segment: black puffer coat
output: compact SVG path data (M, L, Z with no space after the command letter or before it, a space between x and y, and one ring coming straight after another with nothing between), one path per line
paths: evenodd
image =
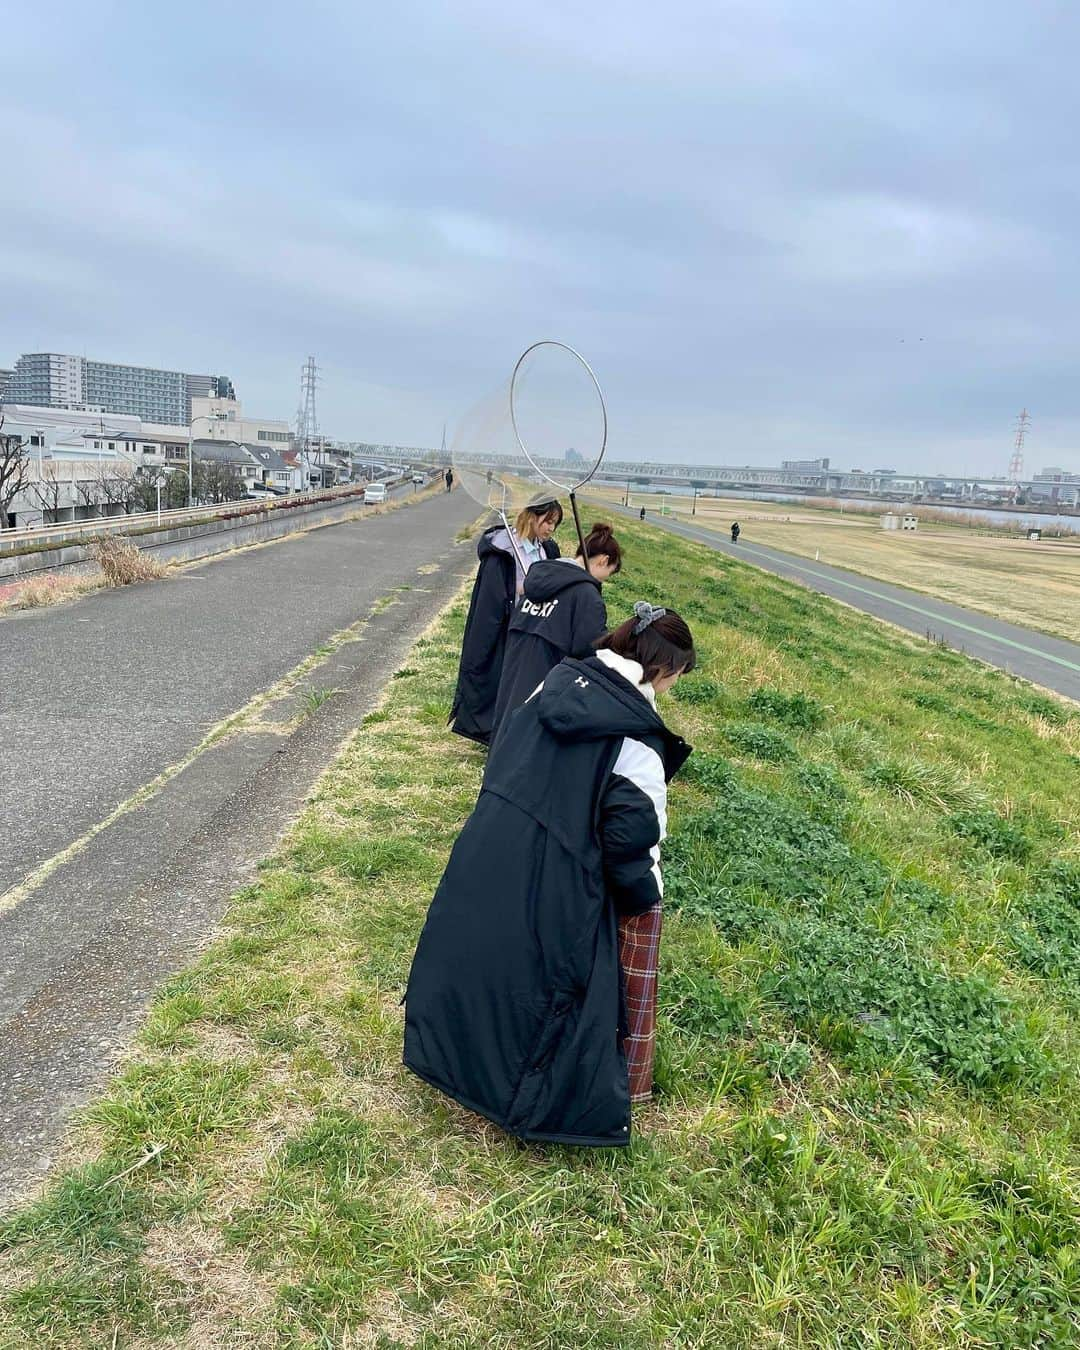
M491 738L508 625L516 596L517 576L515 556L506 531L501 524L484 531L476 545L480 563L471 598L464 634L457 686L450 716L452 731L486 745ZM548 559L559 558L559 550L554 541L548 540L542 546Z
M595 642L607 628L607 616L600 585L586 570L566 559L535 563L527 574L523 594L517 599L510 621L492 731L496 735L507 712L523 704L545 679L550 670L566 656L584 658L592 653Z
M420 938L407 987L404 1062L418 1076L520 1138L590 1145L624 1145L630 1136L630 1101L622 1038L625 1027L617 932L618 913L643 913L661 898L657 851L666 823L666 783L690 752L666 727L639 689L596 656L585 661L565 660L550 673L539 695L513 713L491 754L478 804L456 842Z

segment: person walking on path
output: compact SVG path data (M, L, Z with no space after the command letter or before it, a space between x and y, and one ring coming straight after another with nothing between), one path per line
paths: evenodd
M452 467L448 467L445 472L444 477L447 492L452 491L453 486L454 476Z
M500 523L484 531L477 544L479 567L471 598L465 628L456 689L450 716L450 726L457 733L486 746L491 739L508 627L516 597L522 592L527 571L536 562L561 556L552 535L562 519L562 508L556 500L545 495L524 508L509 531Z
M737 543L741 532L740 524L737 521L732 523L731 530L731 543Z
M643 523L646 518L646 509L644 505L640 509L639 518Z
M492 733L495 737L508 714L525 702L543 681L550 670L566 656L581 658L591 655L595 644L607 628L606 608L601 597L601 584L622 568L622 550L609 525L596 522L586 537L584 555L580 543L574 557L537 562L529 571L510 620Z
M489 759L479 800L455 844L419 937L405 996L404 1065L426 1082L521 1139L596 1146L626 1145L630 1141L631 1104L651 1095L662 890L658 850L666 831L667 784L689 756L690 748L663 724L654 702L696 663L691 633L678 614L639 601L631 618L603 638L594 657L564 660L551 671L540 690L511 716Z

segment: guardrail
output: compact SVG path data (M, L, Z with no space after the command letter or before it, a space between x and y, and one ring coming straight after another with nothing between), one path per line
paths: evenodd
M44 548L59 546L72 539L83 539L109 534L173 527L191 522L225 517L230 519L251 514L285 511L321 502L363 495L366 484L350 483L333 488L317 489L280 496L275 499L241 500L212 505L206 505L148 512L89 517L85 519L27 528L19 527L0 530L0 556L6 551L6 546L15 548L27 544L39 544ZM387 480L390 487L395 480Z

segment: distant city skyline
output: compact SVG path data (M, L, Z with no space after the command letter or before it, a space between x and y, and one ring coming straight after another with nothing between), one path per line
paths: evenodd
M489 0L464 0L452 10L415 0L374 12L331 3L297 19L279 6L160 11L117 0L109 20L64 0L58 6L17 8L8 16L0 62L6 201L0 227L0 369L25 352L69 352L168 371L227 370L255 416L294 420L304 358L318 358L320 424L341 439L428 446L507 376L520 350L543 335L571 341L593 362L608 398L613 456L764 465L825 456L847 467L1004 476L1020 409L1031 411L1024 473L1054 466L1080 472L1080 263L1074 245L1079 14L1069 7L871 1L813 9L779 0L580 6L517 11ZM318 86L318 99L281 97L299 81Z

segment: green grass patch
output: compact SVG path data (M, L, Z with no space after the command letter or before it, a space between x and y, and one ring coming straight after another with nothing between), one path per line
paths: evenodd
M407 1076L400 1066L402 985L434 885L480 784L484 755L445 730L465 609L457 602L422 640L308 804L288 840L230 905L219 940L160 993L131 1063L83 1118L77 1150L40 1199L0 1221L0 1346L174 1345L510 1347L805 1346L1072 1346L1080 1303L1078 1176L1080 873L1076 719L1068 705L723 557L642 528L628 545L625 571L604 589L613 620L641 596L678 608L693 624L703 667L677 686L666 715L697 749L671 793L655 1102L638 1113L631 1147L609 1152L520 1146Z

